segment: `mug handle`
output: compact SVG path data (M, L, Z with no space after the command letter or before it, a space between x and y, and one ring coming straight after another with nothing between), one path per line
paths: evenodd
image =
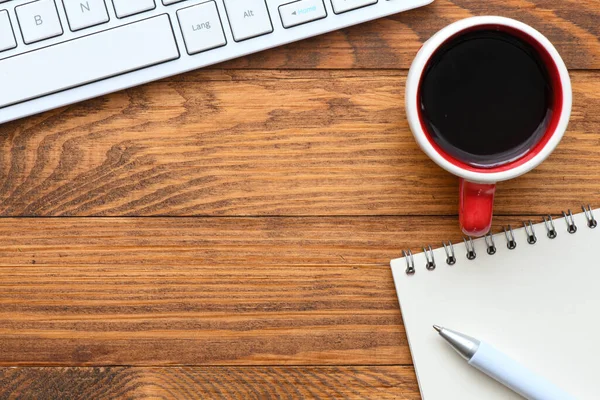
M496 188L496 184L488 184L471 182L460 178L459 185L459 220L462 231L467 235L474 237L479 237L484 235L489 232L492 222L494 196Z

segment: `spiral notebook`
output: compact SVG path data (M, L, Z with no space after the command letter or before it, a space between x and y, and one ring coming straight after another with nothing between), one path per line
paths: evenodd
M596 223L591 210L586 212L540 223L475 240L453 245L448 242L440 248L392 260L391 265L404 323L422 396L426 400L451 399L469 400L522 399L518 395L468 365L431 327L435 324L466 333L493 345L532 370L542 375L578 399L600 399L600 381L598 377L600 357L600 227L592 228Z

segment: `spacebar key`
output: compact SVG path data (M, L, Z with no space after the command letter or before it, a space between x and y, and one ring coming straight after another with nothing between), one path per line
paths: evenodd
M0 108L100 80L179 58L179 53L168 14L158 16L29 52L9 58L0 61Z

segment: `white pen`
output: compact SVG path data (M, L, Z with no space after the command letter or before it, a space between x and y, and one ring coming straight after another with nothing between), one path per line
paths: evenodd
M557 387L549 381L532 372L492 346L464 334L434 325L434 329L472 366L529 400L573 400L574 398Z

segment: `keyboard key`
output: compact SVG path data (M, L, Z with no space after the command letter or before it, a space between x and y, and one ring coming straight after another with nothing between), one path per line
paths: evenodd
M169 61L179 58L179 53L168 14L158 16L54 45L5 59L0 62L0 77L10 77L10 79L2 79L2 90L0 90L0 108L89 83Z
M15 48L17 45L12 27L9 16L8 12L5 10L0 10L0 52Z
M337 14L363 7L369 5L376 4L378 0L331 0L334 12Z
M122 18L143 12L155 9L156 5L154 0L113 0L113 4L115 9L115 12L118 18Z
M16 7L16 12L23 39L26 44L30 44L50 38L62 35L63 31L59 18L54 0L39 0Z
M322 0L301 0L279 6L279 11L283 26L287 28L293 27L302 24L324 18L328 15L327 14Z
M273 29L265 0L225 0L226 11L229 19L233 35L235 41L240 41L252 38L273 32Z
M185 0L162 0L163 5L169 5L174 4Z
M63 0L63 1L71 31L75 31L108 22L109 18L106 6L104 0Z
M176 11L183 35L187 51L190 55L223 46L227 43L226 42L217 7L214 1L210 1Z

